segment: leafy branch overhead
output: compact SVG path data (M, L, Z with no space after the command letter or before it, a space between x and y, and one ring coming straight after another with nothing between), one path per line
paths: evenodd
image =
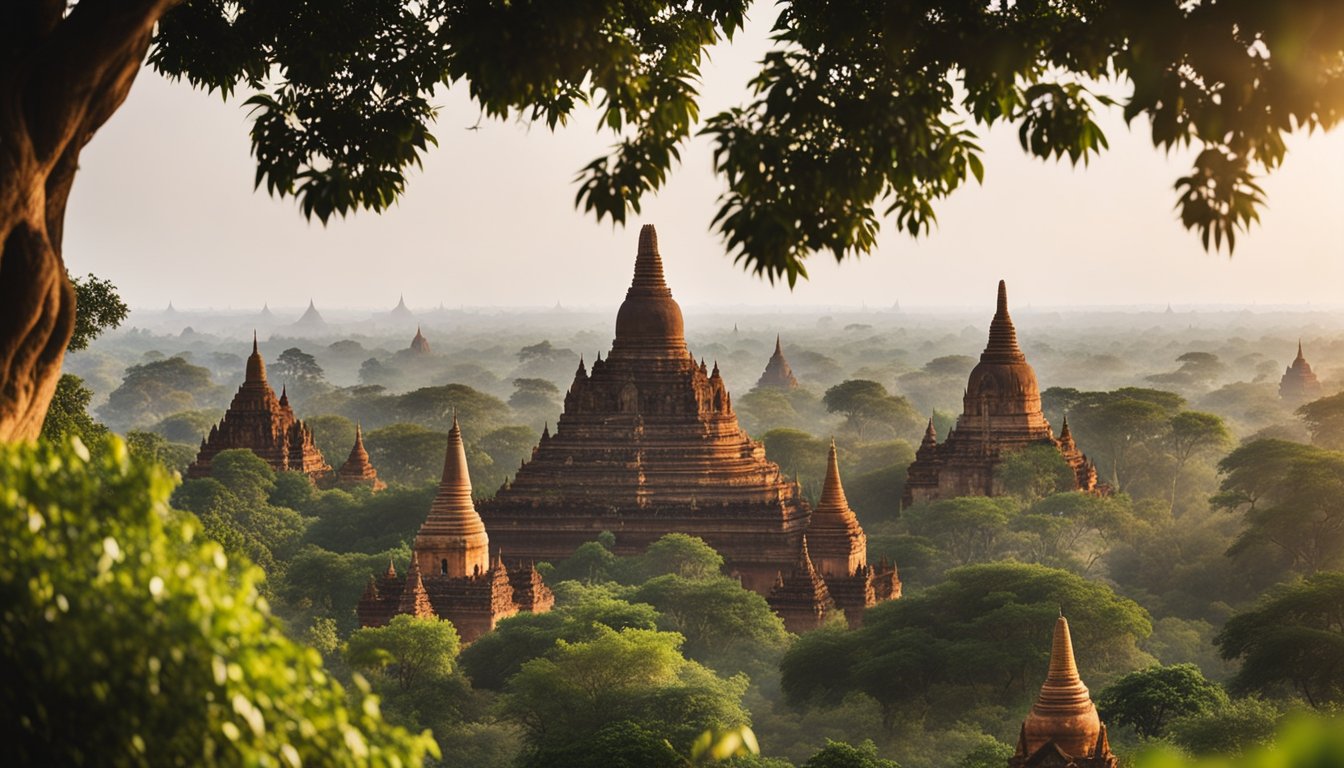
M582 108L597 108L600 128L616 137L610 152L578 171L577 206L618 223L641 210L642 195L660 188L697 129L712 141L715 170L725 184L714 225L740 265L771 280L806 278L806 257L824 251L839 260L871 251L884 219L912 236L927 234L936 222L935 203L984 171L977 131L1000 122L1015 125L1023 150L1036 157L1083 162L1108 147L1096 111L1118 105L1127 121L1147 120L1155 148L1199 148L1191 173L1175 182L1179 218L1210 249L1232 248L1266 201L1255 179L1281 164L1287 132L1334 128L1344 101L1344 6L1317 0L1190 2L911 0L901 3L781 1L771 49L752 80L750 102L700 121L697 90L706 49L742 29L746 0L518 2L362 0L355 10L359 23L312 3L188 0L163 17L150 58L157 70L226 96L249 89L257 186L299 199L303 213L323 220L359 209L383 210L404 191L407 173L436 139L429 133L436 87L463 83L486 117L523 117L557 129Z

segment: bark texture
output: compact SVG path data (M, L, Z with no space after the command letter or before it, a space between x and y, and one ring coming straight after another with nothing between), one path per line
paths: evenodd
M82 0L66 14L66 0L37 0L0 11L0 109L0 442L33 439L38 435L59 377L64 352L74 327L75 298L62 260L62 237L66 205L83 147L124 101L147 52L155 23L177 0Z

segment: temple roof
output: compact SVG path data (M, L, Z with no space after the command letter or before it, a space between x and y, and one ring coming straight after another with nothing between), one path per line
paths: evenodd
M1067 620L1061 613L1054 628L1048 674L1035 703L1023 726L1026 754L1032 754L1049 742L1053 742L1071 756L1087 756L1097 746L1102 726L1088 690L1078 674Z
M613 353L628 350L643 352L686 354L682 313L664 279L662 260L658 248L657 234L653 225L644 225L641 229L632 283L617 315Z
M829 449L827 470L819 499L813 512L815 525L817 516L836 515L854 520L854 514L848 504L839 473L837 450L833 439ZM853 523L857 526L857 520Z
M420 326L417 326L417 331L410 345L411 350L421 354L430 352L430 347L429 343L422 333Z
M798 383L790 367L783 354L780 338L777 334L775 349L761 377L757 383L757 387L771 387L783 389L790 389L798 387Z

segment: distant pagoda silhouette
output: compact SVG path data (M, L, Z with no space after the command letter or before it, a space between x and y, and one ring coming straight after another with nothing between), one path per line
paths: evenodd
M210 477L212 460L220 451L232 449L248 449L268 463L275 471L299 471L315 481L323 478L332 471L314 442L311 429L295 416L284 390L278 399L267 381L265 366L254 334L253 351L246 361L245 378L223 418L202 441L197 458L187 469L187 478Z
M419 326L417 326L417 331L410 344L409 350L416 354L428 354L431 350L429 342L423 335Z
M1008 762L1010 768L1116 768L1118 759L1111 753L1105 725L1101 722L1088 690L1079 676L1074 655L1068 622L1061 612L1054 627L1048 675L1030 712L1022 724L1015 752Z
M362 627L383 626L399 613L420 617L435 616L452 621L464 643L470 643L495 627L497 621L522 611L545 612L553 606L554 596L530 562L509 570L498 555L491 561L489 536L472 500L472 490L460 428L455 415L449 435L441 481L428 513L415 538L410 566L406 578L400 578L391 562L381 579L370 579L356 609Z
M1321 383L1304 356L1301 341L1299 340L1296 358L1291 365L1286 368L1279 387L1279 392L1281 399L1295 405L1299 405L1321 397L1323 391Z
M641 229L633 279L617 315L615 335L608 357L594 360L590 372L581 361L553 434L547 429L530 457L494 498L479 505L493 543L512 561L560 561L605 530L614 534L617 554L636 554L667 533L678 532L701 537L725 558L727 570L756 592L769 595L781 573L791 573L799 559L812 514L797 485L766 457L764 447L741 430L719 368L695 362L685 343L682 313L665 281L655 229L647 224Z
M1076 446L1066 420L1058 440L1042 412L1039 388L1035 373L1021 351L1009 312L1006 283L998 282L997 311L991 323L987 346L969 377L963 400L964 408L946 441L940 445L931 420L908 472L902 507L924 501L971 495L994 496L1002 492L994 471L1009 453L1035 446L1050 446L1057 450L1073 471L1077 490L1092 491L1096 486L1096 468Z
M793 389L798 387L798 383L788 363L784 357L779 336L777 336L774 352L755 387L765 389Z

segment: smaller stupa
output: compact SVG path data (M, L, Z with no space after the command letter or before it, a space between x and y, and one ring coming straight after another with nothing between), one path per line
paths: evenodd
M291 326L297 329L316 330L324 329L328 326L326 322L315 306L314 300L310 299L310 303L305 311L299 319Z
M1320 398L1322 394L1322 386L1314 372L1304 356L1301 341L1299 340L1297 355L1294 361L1285 371L1280 383L1279 391L1281 399L1296 405Z
M379 479L376 470L372 465L362 439L362 426L357 425L355 441L348 458L336 473L336 482L338 486L350 487L359 486L368 486L373 493L386 489L386 483Z
M798 558L793 568L787 575L781 572L777 575L774 585L767 596L767 603L781 617L787 631L798 635L818 628L837 607L829 592L826 582L816 568L810 555L806 536L803 536Z
M777 334L774 352L756 386L762 389L794 389L798 387L798 383L782 351L780 338Z
M415 335L410 344L409 350L418 355L428 354L431 350L429 343L423 335L419 326L417 326L417 330Z
M399 303L391 310L389 317L395 323L403 323L408 324L415 320L415 315L406 305L404 299L404 295L399 297Z
M1054 629L1048 674L1036 702L1022 725L1015 753L1008 762L1010 768L1046 767L1071 768L1116 768L1117 760L1110 749L1105 726L1101 722L1088 690L1079 677L1073 651L1068 622L1061 612Z

